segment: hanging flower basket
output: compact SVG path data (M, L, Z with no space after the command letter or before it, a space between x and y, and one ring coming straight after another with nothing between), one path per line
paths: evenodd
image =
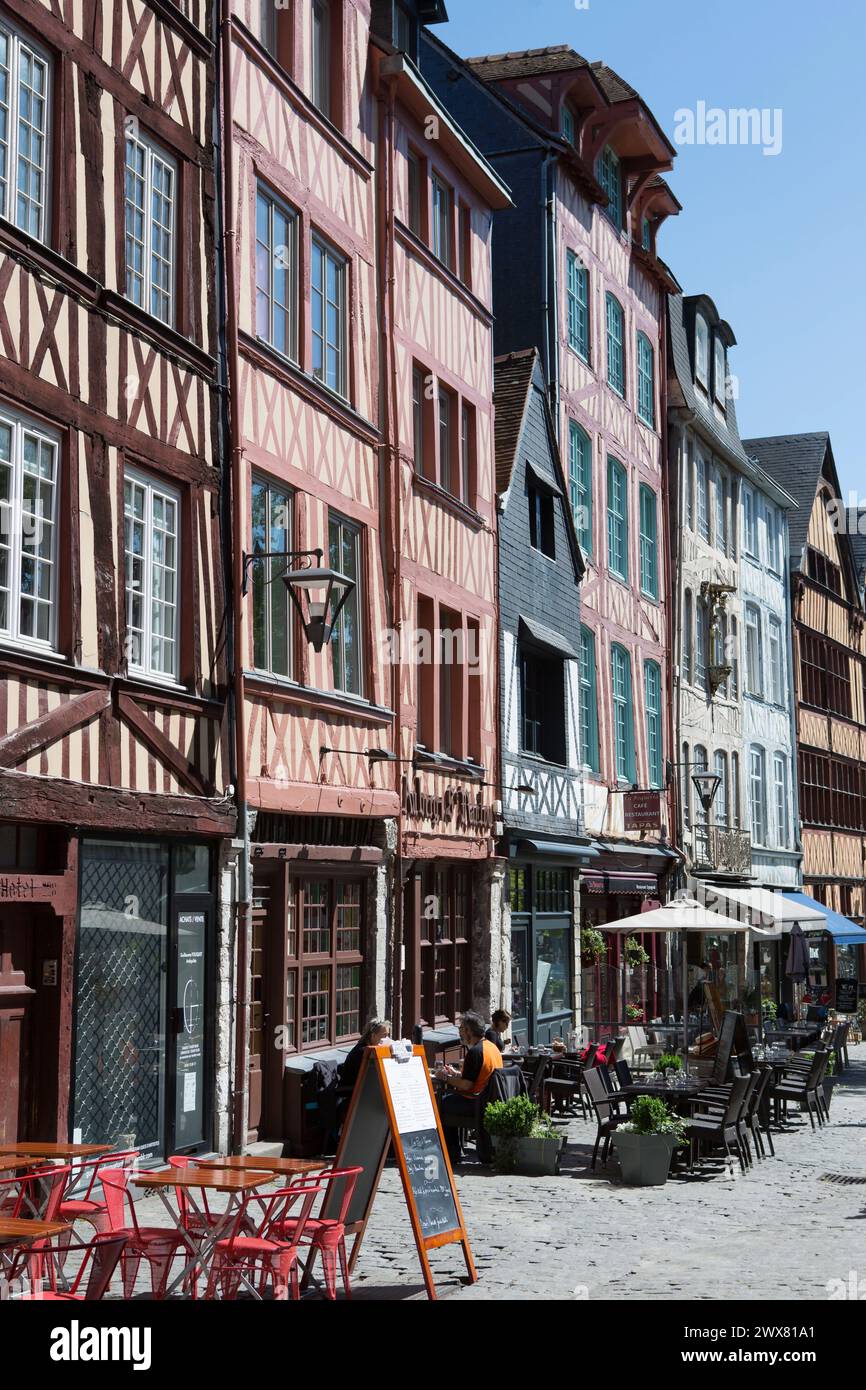
M607 954L607 944L601 932L592 927L584 927L581 932L580 942L581 960L584 965L594 965L602 963L605 959Z

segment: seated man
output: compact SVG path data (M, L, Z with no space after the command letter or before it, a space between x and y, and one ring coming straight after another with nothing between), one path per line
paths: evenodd
M458 1133L459 1127L474 1124L477 1098L484 1091L493 1072L502 1067L502 1056L499 1048L485 1037L486 1024L480 1015L471 1010L462 1015L459 1032L467 1051L460 1071L447 1064L437 1069L436 1074L454 1093L446 1095L440 1105L440 1113L452 1162L459 1162L460 1152Z
M485 1038L494 1044L502 1054L505 1048L505 1034L511 1022L511 1014L504 1009L498 1009L492 1013L491 1024L485 1031Z

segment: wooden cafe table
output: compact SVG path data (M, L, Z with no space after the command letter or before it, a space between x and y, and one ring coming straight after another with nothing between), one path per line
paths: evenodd
M68 1231L70 1226L65 1222L48 1222L37 1219L16 1218L0 1216L0 1270L11 1269L15 1253L20 1245L62 1234ZM5 1254L4 1246L12 1246L11 1254Z
M113 1147L109 1144L79 1144L64 1142L53 1143L30 1141L22 1141L17 1143L0 1146L0 1160L6 1157L19 1157L31 1159L58 1160L65 1160L92 1157L109 1153Z
M199 1267L206 1276L210 1269L216 1244L228 1234L244 1197L274 1182L274 1173L260 1169L236 1171L203 1167L197 1168L169 1169L137 1174L131 1178L131 1184L143 1190L154 1190L160 1198L173 1224L183 1237L191 1258L166 1288L167 1297ZM168 1195L179 1189L184 1191L195 1214L200 1218L207 1233L199 1242L194 1241L183 1227L181 1212L172 1206ZM227 1194L228 1200L225 1210L218 1214L211 1213L213 1224L208 1224L206 1213L197 1203L194 1195L195 1191Z
M333 1160L325 1158L315 1159L307 1159L291 1157L261 1157L254 1155L227 1156L190 1160L200 1169L239 1171L259 1171L273 1174L275 1178L279 1176L297 1177L332 1166Z

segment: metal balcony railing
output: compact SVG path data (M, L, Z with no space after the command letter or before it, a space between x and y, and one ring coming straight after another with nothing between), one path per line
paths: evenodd
M700 821L689 830L691 856L693 868L749 875L752 867L751 835L748 830L737 828L711 821Z

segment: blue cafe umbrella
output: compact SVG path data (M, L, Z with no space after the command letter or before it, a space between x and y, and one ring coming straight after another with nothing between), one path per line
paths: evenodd
M795 921L792 925L790 933L790 945L785 969L786 977L795 984L804 984L808 978L808 957L806 940L799 922Z

